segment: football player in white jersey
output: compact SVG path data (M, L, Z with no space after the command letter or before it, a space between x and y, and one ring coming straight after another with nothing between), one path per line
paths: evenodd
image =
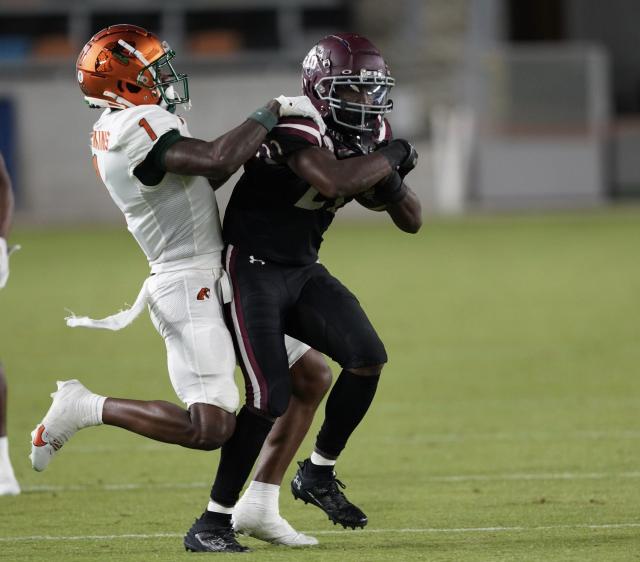
M12 222L14 202L11 181L2 155L0 152L0 289L4 288L9 278L9 255L13 249L8 247L7 240ZM20 487L15 476L9 455L9 451L6 422L7 412L7 385L6 376L0 363L0 496L7 495L16 495L20 493Z
M148 305L153 324L165 340L169 373L173 387L186 409L165 401L141 401L100 396L89 391L77 379L59 382L49 411L32 432L32 468L42 472L59 449L78 429L101 424L114 425L159 441L205 450L218 449L234 433L239 398L233 375L236 362L232 340L224 320L223 305L230 301L232 293L221 262L222 238L214 189L224 183L242 164L255 154L260 144L282 115L313 118L324 128L323 120L306 97L278 97L251 114L242 124L211 142L192 138L183 119L173 113L176 105L189 102L187 75L177 74L170 62L175 53L150 32L133 25L115 25L100 31L85 45L77 60L77 79L89 106L105 108L90 134L93 165L117 206L124 213L129 229L148 259L152 271L131 309L101 320L70 317L68 325L119 329L127 325ZM291 459L331 381L327 365L317 352L289 337L286 342L294 384L306 398L304 424L292 431L296 439ZM231 508L211 503L184 543L188 550L235 552L247 550L236 542L231 525ZM315 539L296 532L277 512L277 504L270 511L274 525L263 539L282 544L299 545L318 543Z

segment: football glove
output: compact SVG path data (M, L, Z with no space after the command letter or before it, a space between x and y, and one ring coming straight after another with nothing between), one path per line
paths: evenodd
M407 188L404 184L398 172L393 173L382 179L368 190L357 195L355 198L360 204L369 209L375 211L383 211L387 209L388 205L396 203L402 200L407 194Z
M398 172L401 178L404 179L408 173L412 171L416 167L418 160L418 154L414 146L407 142L407 146L409 149L409 154L404 161L400 164L398 168Z
M301 96L289 97L282 95L274 99L280 103L280 109L279 113L280 117L292 117L292 116L309 118L313 119L319 128L322 135L326 133L326 125L322 117L307 96Z
M418 158L418 154L414 147L407 141L403 139L395 139L387 143L382 143L376 150L384 155L388 160L393 169L398 171L402 179L417 165Z

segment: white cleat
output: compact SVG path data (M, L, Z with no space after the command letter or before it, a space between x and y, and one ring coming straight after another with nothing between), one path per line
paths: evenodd
M94 395L76 379L65 381L57 381L58 390L51 394L53 402L44 418L31 433L32 445L30 457L33 468L37 471L43 471L48 465L57 452L79 429L96 424L91 414L90 400Z
M233 527L236 532L256 538L273 544L294 547L314 546L318 544L318 539L296 531L279 513L269 510L262 506L245 502L241 498L234 508L232 518Z

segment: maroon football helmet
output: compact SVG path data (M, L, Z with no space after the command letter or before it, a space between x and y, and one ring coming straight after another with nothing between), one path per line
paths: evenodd
M337 33L323 38L311 49L303 61L302 84L304 93L312 102L324 118L329 120L329 127L333 124L360 134L375 131L379 128L385 114L392 110L393 104L388 98L389 91L395 82L384 59L378 50L368 39L353 33Z

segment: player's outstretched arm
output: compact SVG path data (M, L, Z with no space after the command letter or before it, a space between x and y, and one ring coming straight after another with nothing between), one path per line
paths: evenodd
M277 122L280 112L280 104L275 100L271 100L260 110L251 115L245 122L214 140L209 142L191 138L182 138L174 144L165 152L163 160L163 169L168 172L185 175L203 176L218 181L225 180L254 155L268 132Z
M330 199L352 196L367 190L401 166L411 154L410 145L402 140L394 140L384 147L371 154L346 159L338 160L332 152L324 148L312 147L293 153L287 162L290 168L299 176L316 188L321 194Z

